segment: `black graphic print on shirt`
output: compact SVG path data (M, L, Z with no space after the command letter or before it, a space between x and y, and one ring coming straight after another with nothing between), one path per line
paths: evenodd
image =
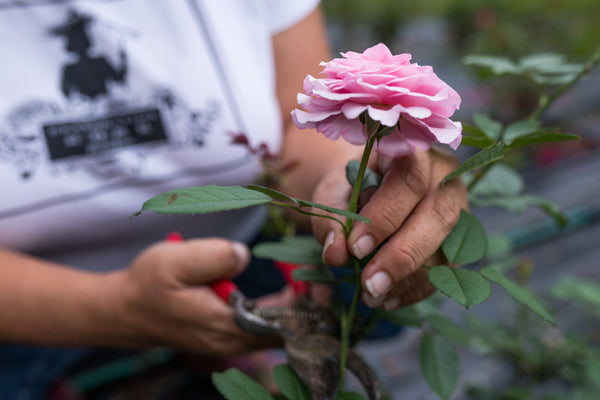
M72 6L64 7L63 17L58 24L42 27L45 41L62 44L60 57L65 60L57 70L51 72L64 98L60 101L41 98L31 98L15 105L4 115L0 115L0 166L8 166L24 179L32 179L43 161L49 162L52 169L58 174L75 169L82 169L95 176L107 179L135 175L144 168L148 146L199 147L204 146L206 137L222 114L222 101L207 98L203 105L191 107L175 89L153 83L142 89L130 87L130 62L127 51L127 41L135 41L142 34L127 27L110 25ZM116 31L123 39L116 50L117 58L93 50L99 40L98 33L115 34L102 29ZM127 165L122 165L120 158L127 158Z
M65 38L67 51L75 55L76 60L63 66L61 88L67 98L71 93L76 92L92 99L99 95L108 93L107 85L110 81L123 84L127 70L126 52L121 48L119 52L120 60L120 66L113 66L107 58L101 55L95 57L90 54L91 38L88 32L88 26L93 21L92 17L80 13L73 9L69 9L68 19L65 23L51 29L50 34Z

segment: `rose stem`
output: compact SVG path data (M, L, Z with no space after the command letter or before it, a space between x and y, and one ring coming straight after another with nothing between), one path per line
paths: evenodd
M359 260L352 256L355 273L355 281L356 287L350 307L347 313L342 313L341 320L341 342L340 361L339 365L340 371L340 391L344 388L347 353L349 345L349 339L352 326L355 315L359 297L362 291L361 278L360 280L361 272ZM372 132L367 132L368 138L366 145L364 149L356 179L354 183L353 190L349 204L349 211L356 212L361 187L364 175L373 145L376 138L376 134L369 134ZM346 231L348 235L352 227L352 219L346 221Z

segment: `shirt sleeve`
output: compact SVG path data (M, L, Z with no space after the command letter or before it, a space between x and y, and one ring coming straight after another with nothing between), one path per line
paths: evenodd
M268 13L268 20L270 29L272 34L276 34L293 26L307 16L317 7L321 0L267 0L266 2Z

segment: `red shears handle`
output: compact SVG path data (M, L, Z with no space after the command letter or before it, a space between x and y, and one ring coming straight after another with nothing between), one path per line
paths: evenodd
M299 266L296 264L288 263L280 261L275 261L274 263L281 273L287 284L291 286L296 296L308 294L308 284L304 281L295 281L293 277L293 271ZM217 295L226 302L229 303L231 294L236 291L239 291L237 286L231 279L221 279L210 284L210 286ZM166 236L166 240L170 242L180 242L184 240L181 234L177 232L171 232Z

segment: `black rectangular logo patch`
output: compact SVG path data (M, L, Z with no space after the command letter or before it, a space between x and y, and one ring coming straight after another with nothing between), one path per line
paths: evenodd
M161 141L166 141L167 139L161 117L158 109L145 110L84 121L70 122L43 126L43 130L51 160L58 160L69 157L91 155L119 148L145 143Z

